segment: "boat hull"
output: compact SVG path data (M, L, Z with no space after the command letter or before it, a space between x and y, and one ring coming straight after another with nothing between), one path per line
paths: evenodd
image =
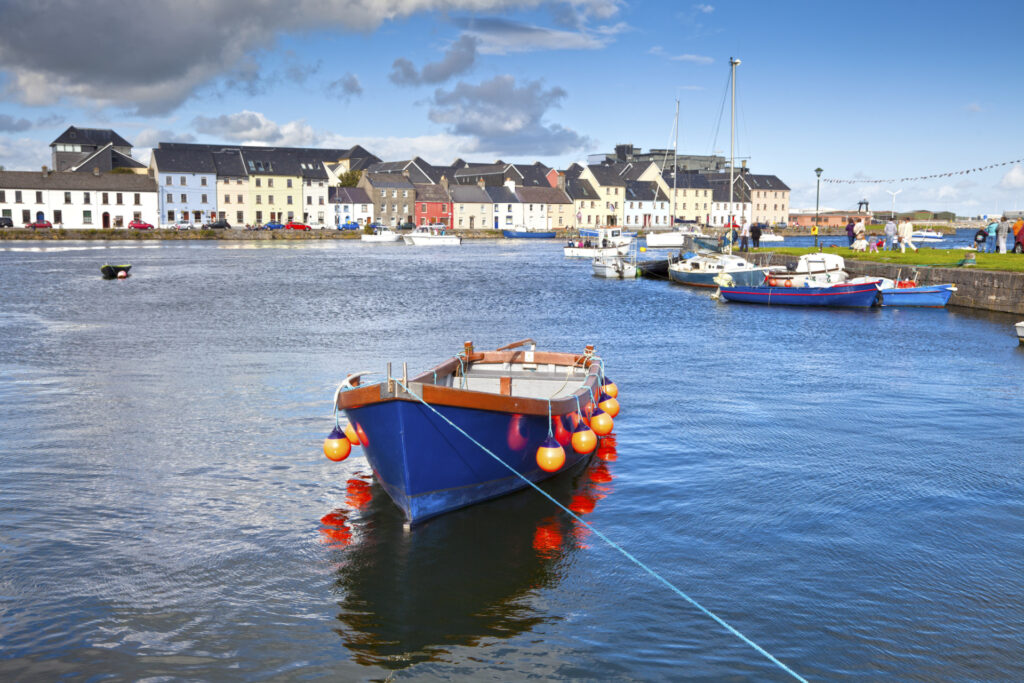
M119 265L104 264L106 265L101 266L101 274L106 279L116 279L118 272L123 271L127 274L131 270L131 265L127 264Z
M503 230L502 232L504 237L510 239L550 239L556 237L556 231L550 231L539 232L529 231Z
M721 296L729 301L770 305L812 306L819 307L869 307L874 305L879 295L879 291L875 283L860 283L856 284L841 284L828 287L780 287L760 286L750 287L738 286L721 288Z
M411 235L403 236L406 242L414 246L457 246L461 244L461 237L454 235L435 236L419 235Z
M493 458L423 404L399 400L344 410L350 422L357 425L366 436L363 451L379 482L412 524L441 514L514 492L528 486L522 477L536 483L556 475L540 469L536 461L536 451L548 434L548 416L514 414L454 406L434 406L437 411L497 456ZM567 471L589 455L574 451L571 446L565 446L566 462L559 472Z
M1015 330L1017 334L1019 343L1020 345L1024 346L1024 321L1015 324Z
M715 272L678 270L668 267L668 275L670 280L679 284L696 287L715 288L719 286L713 279L724 272L733 278L734 283L739 286L748 287L759 285L764 281L767 268L760 268L738 271L723 271Z
M880 290L880 305L884 307L926 307L941 308L946 306L955 289L954 285L948 284L914 287L904 288L888 288Z
M647 248L693 248L695 244L694 240L697 238L708 239L709 236L699 233L693 233L678 231L664 231L660 232L651 232L646 235L645 240Z
M390 243L402 241L402 236L397 233L370 234L365 234L361 235L361 241L367 242Z
M638 269L636 264L619 257L608 259L595 259L592 265L594 275L598 277L613 279L631 279L636 278Z
M564 247L563 252L564 256L570 258L591 258L606 256L622 256L628 253L630 246L629 244L624 244L619 246L602 248L570 247Z

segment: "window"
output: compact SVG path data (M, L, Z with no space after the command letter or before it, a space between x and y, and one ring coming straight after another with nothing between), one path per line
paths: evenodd
M268 195L268 204L273 204L274 202L274 196L272 195Z
M442 202L441 207L441 211L444 212L442 213L447 212L446 204Z
M109 204L109 198L108 193L104 192L103 194L102 192L102 204L106 205ZM183 196L183 202L184 200L184 194Z
M408 190L403 190L402 192L402 196L403 198L407 198L408 196Z
M240 179L236 179L236 185L242 185L243 183L242 179L238 178Z
M137 221L141 221L141 212L137 211L133 212L133 219Z
M398 207L397 209L398 205L396 204L392 204L392 206L391 211L397 213Z
M427 204L423 203L425 204L421 204L421 210L422 212L426 212L427 210Z
M318 223L323 224L324 220L324 212L320 211L317 215L318 215Z
M206 194L202 194L201 197L201 203L205 204L206 203L208 202L208 195Z
M54 215L53 222L56 224L62 224L62 210L55 210Z
M123 197L122 193L118 192L120 193L116 193L116 204L118 205L122 205L123 203Z
M207 186L207 177L205 176L201 176L200 181L201 186Z
M367 206L368 205L364 204L362 205L361 206L361 211L365 213L367 210Z
M258 223L262 223L262 211L256 211L255 215L257 224Z
M22 194L20 190L16 190L15 193L15 203L21 203L22 201Z
M43 202L43 192L41 191L36 191L36 203L38 204L42 204Z
M31 211L26 209L22 211L22 223L27 224L31 222Z
M243 211L240 211L236 212L236 220L239 224L243 223Z
M273 178L268 178L268 181L267 186L269 187L273 187Z
M254 162L251 160L249 160L248 163L249 170L252 172L256 170ZM258 183L258 178L257 180L257 185Z
M230 204L231 202L230 198L230 194L225 194L224 197L224 203L226 204Z
M287 179L286 180L286 184L288 188L292 188L293 184L292 185L292 180L293 179L289 178Z
M134 204L137 205L141 205L141 197L140 193L135 193L134 196Z
M287 198L287 203L288 205L292 205L293 203L293 197L292 195L288 195Z
M307 201L307 205L312 205L312 199L311 195L306 197Z
M180 179L180 185L184 186L187 184L185 176L181 176Z
M257 194L255 203L258 205L262 204L261 203L262 196Z
M392 189L391 197L393 198L397 198L397 189Z
M403 213L404 213L408 214L409 210L409 208L408 204L404 204L403 207Z
M65 204L69 204L72 202L71 197L71 192L64 192L64 202Z
M237 197L237 203L241 204L242 202L243 204L243 196L242 194L238 194Z
M182 194L181 193L180 198L181 203L187 203L187 198L186 194Z
M261 187L261 178L258 178L258 176L255 180L255 186L257 187ZM250 164L252 163L251 161Z
M165 178L165 184L168 185L172 185L173 183L173 179L170 175Z
M381 189L380 192L380 196L383 197L381 198L386 197L386 191L385 189Z
M174 221L174 211L170 209L167 213L167 219L168 223L173 223ZM85 214L90 214L92 213L87 211ZM90 218L87 222L91 222L91 215Z
M325 204L325 201L323 196L320 196L319 199L318 204L322 206L323 205Z
M173 195L171 194L167 194L166 197L166 203L173 203Z

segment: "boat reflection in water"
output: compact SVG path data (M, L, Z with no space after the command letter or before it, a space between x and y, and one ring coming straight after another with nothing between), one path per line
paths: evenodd
M379 485L368 476L348 480L346 506L322 517L322 541L338 557L334 588L339 597L338 632L357 663L400 670L421 662L443 659L454 647L473 646L483 639L513 637L557 617L532 606L533 592L556 585L567 572L570 556L588 544L591 532L531 488L432 520L408 532L403 530L404 519ZM581 517L593 512L598 502L613 491L609 463L617 458L613 435L604 438L594 455L569 476L552 478L541 486L547 493Z

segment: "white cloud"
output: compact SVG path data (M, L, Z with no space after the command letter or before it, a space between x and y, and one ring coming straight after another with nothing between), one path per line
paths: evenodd
M699 12L707 14L714 11L714 6L707 4L698 4L694 5L694 9Z
M1003 189L1010 189L1015 190L1024 189L1024 169L1019 164L1013 166L1003 177L998 186Z
M42 141L28 138L12 138L5 136L0 136L0 165L7 170L38 170L44 165L49 165L51 161L51 156L48 144Z
M561 30L518 22L502 18L492 17L475 17L457 20L456 24L462 27L466 34L473 36L479 41L478 52L485 54L503 54L542 50L585 50L601 49L611 42L614 37L628 28L627 24L621 23L590 28L583 27L576 31Z
M670 55L660 46L654 46L648 50L648 53L666 58L672 61L681 61L705 65L714 63L714 59L708 56L689 54Z
M965 105L965 109L970 112L982 112L983 110L980 104L973 102Z

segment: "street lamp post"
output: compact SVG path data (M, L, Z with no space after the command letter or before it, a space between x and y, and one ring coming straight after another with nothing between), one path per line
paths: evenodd
M815 223L814 229L815 237L815 249L818 249L818 227L819 221L820 199L820 179L823 169L819 167L815 169L817 179L816 206Z

